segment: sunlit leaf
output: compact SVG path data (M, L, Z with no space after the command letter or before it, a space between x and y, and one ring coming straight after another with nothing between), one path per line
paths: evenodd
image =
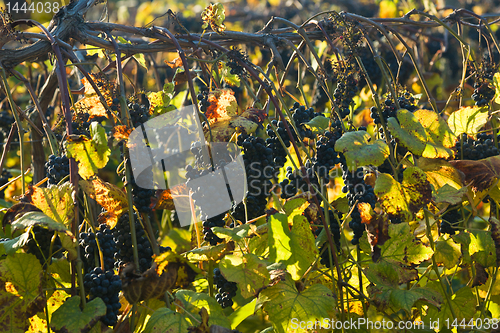
M455 318L459 322L464 318L466 323L472 318L476 312L476 299L470 287L462 287L457 292L450 296L451 300L451 304L444 302L439 310L431 306L423 320L430 320L437 321L439 318L439 330L445 327L447 318L451 322ZM453 308L454 317L450 308Z
M246 254L243 256L227 255L220 261L220 269L224 277L229 281L237 283L243 297L246 298L253 296L255 296L259 289L264 288L269 282L269 275L266 263L255 255L251 254Z
M404 171L402 183L398 183L391 175L383 173L379 174L375 183L374 191L386 213L390 216L398 217L405 221L411 221L414 213L418 212L423 206L430 202L432 191L426 175L421 169L414 167L409 167Z
M340 139L335 142L335 151L341 152L345 155L348 167L350 171L356 170L359 167L367 165L380 166L389 155L389 148L385 142L381 140L377 140L373 142L368 142L370 135L365 131L357 131L355 132L350 132L344 133Z
M33 204L48 216L59 223L69 226L72 222L74 218L74 203L72 198L73 186L68 182L67 182L59 186L52 186L48 188L45 188L33 186L33 192L31 196Z
M444 119L435 112L429 110L421 109L414 112L414 115L417 120L425 129L427 136L427 141L425 149L421 156L428 158L450 158L455 155L451 149L454 145L455 136Z
M318 253L318 249L315 245L314 238L310 228L309 223L305 217L297 214L293 219L292 231L289 229L287 215L277 213L269 216L269 233L268 242L270 250L270 260L273 262L281 262L287 265L287 269L294 280L300 279L307 269L310 267Z
M202 28L205 29L210 25L213 31L217 32L219 34L223 34L226 28L223 22L225 18L225 11L223 5L220 3L214 3L216 4L211 4L205 8L201 15L203 22L204 22Z
M488 120L488 116L487 107L469 106L468 107L464 107L452 113L448 119L448 124L452 132L457 136L463 133L474 135L478 133L478 130L484 126Z
M73 158L79 162L78 169L80 176L84 179L88 179L94 175L97 171L105 166L109 159L110 151L107 142L105 130L98 122L92 122L90 128L92 139L89 139L84 136L75 137L69 136L66 142L66 149L69 157Z
M91 180L81 180L79 183L82 190L86 193L107 211L108 214L112 214L105 220L112 230L116 224L120 215L128 210L127 198L125 193L115 185L104 181L99 178L95 178Z
M184 314L178 313L167 308L163 307L157 310L151 315L145 328L143 333L168 333L187 332L188 327L192 326L192 322L187 320L188 315Z
M102 104L100 99L98 95L90 83L87 78L83 78L82 82L84 86L84 97L75 103L75 108L78 113L89 113L89 120L96 117L107 117L108 115L106 109ZM93 80L96 84L100 92L104 98L108 107L111 107L113 98L113 93L114 87L112 83L106 78L96 74L90 74Z
M459 263L458 259L460 258L461 254L461 250L460 245L454 242L452 238L446 240L440 239L435 244L435 258L437 263L443 264L446 268L450 269L454 267Z
M330 123L329 118L322 116L316 116L308 122L304 124L307 127L312 130L313 134L321 134L325 132L328 128Z
M192 316L193 316L199 320L200 318L199 312L202 307L206 309L209 315L209 325L217 325L225 327L229 327L229 321L225 315L221 307L214 298L205 293L197 293L193 291L189 290L179 290L175 295L176 299L181 302L185 309L190 312Z
M397 110L397 119L393 117L389 118L387 124L389 129L394 137L399 140L399 144L406 148L411 152L417 155L422 155L427 143L427 135L425 130L416 117L410 111L403 109Z

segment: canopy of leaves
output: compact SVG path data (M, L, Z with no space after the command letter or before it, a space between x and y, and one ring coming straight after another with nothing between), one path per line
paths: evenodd
M382 164L389 155L389 148L385 142L381 140L376 140L370 143L371 136L365 131L357 131L355 132L350 132L344 133L340 139L335 142L335 151L343 153L346 159L349 170L351 171L355 170L359 167L367 165L371 165L378 166Z

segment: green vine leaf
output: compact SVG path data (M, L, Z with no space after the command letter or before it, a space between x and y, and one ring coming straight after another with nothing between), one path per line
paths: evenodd
M312 130L313 134L323 134L328 128L330 124L330 122L329 118L322 116L316 116L308 122L304 124L307 127Z
M377 166L381 165L390 153L389 148L385 142L381 140L377 140L371 143L367 140L371 139L370 135L365 131L358 131L354 132L350 132L344 133L340 139L335 142L335 151L343 153L345 155L348 167L350 171L354 171L359 167L367 165L372 165Z
M459 258L461 257L461 249L460 245L454 242L451 237L446 240L442 239L442 238L435 243L435 259L437 263L442 263L447 269L451 269L456 266L459 262Z
M2 241L0 243L0 256L7 254L8 255L15 253L18 249L24 246L27 242L29 238L30 233L31 232L27 231L22 234L18 236L13 239Z
M378 176L374 187L374 191L387 214L392 217L398 217L405 221L411 221L413 218L413 213L417 212L431 200L432 192L430 184L425 173L420 169L416 167L408 167L403 174L403 179L402 183L397 182L391 175L382 173Z
M98 297L86 304L82 312L80 308L80 296L72 296L74 297L67 298L65 302L52 314L51 327L55 330L73 333L81 332L90 330L98 321L100 317L104 316L106 313L106 307L102 299Z
M179 290L175 295L176 299L181 302L184 308L191 313L191 315L201 321L199 313L202 307L206 309L209 315L209 325L217 325L225 327L229 327L230 325L229 321L225 315L221 307L214 298L204 293L197 293L193 291L189 290ZM191 322L191 327L196 323L190 318L185 318Z
M181 314L164 307L158 309L151 315L144 330L144 333L167 333L186 332L188 331L188 327L192 326L191 322L187 321L185 314Z
M239 77L238 74L231 74L231 69L225 62L221 61L218 64L220 73L223 81L232 86L240 87L241 82Z
M450 308L453 308L453 311L459 323L464 318L466 323L472 318L473 318L476 312L476 298L470 287L463 287L451 296L451 304L444 302L440 309L430 307L424 320L428 321L430 320L435 321L439 320L440 329L446 325L446 319L449 319L450 323L454 320Z
M471 254L473 262L477 262L484 267L496 267L496 250L495 245L490 232L481 230L472 230L470 234L471 236L471 241L469 247L469 253Z
M148 93L147 96L150 103L150 110L152 110L153 115L157 116L173 110L175 110L175 106L170 104L172 99L174 95L174 91L175 85L173 82L167 82L163 87L162 91Z
M452 113L448 119L448 124L451 130L455 136L459 136L460 134L465 133L472 135L477 134L479 129L483 127L487 123L489 115L488 115L488 107L469 106L468 107L464 107Z
M81 177L86 180L95 175L98 170L106 166L109 159L110 151L109 147L107 145L107 140L104 128L97 122L92 122L90 128L92 139L89 139L84 136L72 136L68 137L66 143L65 143L68 156L73 158L80 163L78 170Z
M401 109L397 111L397 119L391 116L388 120L388 127L392 135L399 140L399 143L413 153L419 156L423 154L427 141L427 135L425 130L416 117L412 113L405 109Z
M454 154L451 148L454 147L455 136L444 119L434 112L433 111L421 109L414 112L414 115L417 120L424 128L426 132L427 138L426 146L422 154L422 157L434 159L435 158L446 158L444 159L452 158Z
M269 284L269 274L266 263L255 255L251 254L246 254L243 256L227 255L220 261L220 269L224 277L229 281L237 283L243 297L246 298L256 295L257 292Z
M294 280L299 280L314 261L318 253L318 249L315 245L315 241L308 222L304 216L296 215L293 219L292 231L289 229L287 215L277 213L269 216L269 230L268 241L270 252L269 260L272 262L281 262L287 265L287 269Z
M296 284L288 274L284 281L277 282L277 284L262 291L259 296L259 300L264 303L263 307L273 325L274 329L279 333L291 332L293 328L293 319L298 322L305 321L310 321L314 322L317 320L323 322L325 318L333 318L333 313L336 302L333 292L325 286L320 284L316 284L301 291L297 290Z
M434 252L431 248L423 244L421 241L417 240L411 231L408 223L402 223L398 224L393 224L389 225L389 235L390 239L385 242L383 246L381 246L381 259L391 262L395 261L401 263L408 265L416 264L417 265L426 260L430 259Z

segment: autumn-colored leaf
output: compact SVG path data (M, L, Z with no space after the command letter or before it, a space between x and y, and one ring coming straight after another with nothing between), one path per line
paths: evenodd
M68 182L58 186L52 186L48 188L42 188L33 186L32 203L53 220L65 225L69 225L72 223L74 215L74 203L72 198L73 186Z
M378 214L373 211L370 204L366 203L359 203L358 208L361 218L361 222L364 224L367 231L368 242L370 243L372 250L372 258L375 262L379 259L380 255L380 249L378 245L382 246L389 238L389 230L388 228L389 222L388 218L386 214Z
M78 170L80 175L83 179L88 179L94 175L98 170L106 166L109 159L110 150L107 144L106 134L104 129L98 122L92 122L90 129L92 139L90 139L85 136L69 136L67 139L65 144L68 155L68 157L72 157L79 162Z
M103 106L99 97L87 78L83 78L82 81L85 90L84 91L85 97L75 103L75 108L77 112L88 113L89 115L89 120L96 117L107 117L107 112L105 107ZM100 91L106 101L108 107L112 106L113 94L113 90L114 88L112 83L104 77L93 74L90 74Z
M128 210L127 198L124 192L122 191L116 186L110 183L104 181L99 178L95 178L87 181L82 179L79 183L83 191L85 192L111 214L106 216L106 222L112 229L115 226L119 216Z
M471 185L473 192L479 192L489 188L493 185L500 176L500 156L494 156L488 158L476 161L470 160L459 160L449 161L449 163L465 175L465 185Z
M234 92L230 89L217 89L209 93L208 97L208 101L210 103L205 114L210 124L226 119L237 116L238 112L238 107L236 99L234 96Z
M117 141L126 140L127 140L129 136L132 131L131 129L124 125L117 125L113 127L111 131L113 136Z
M180 57L178 57L171 61L164 60L164 62L168 67L173 68L182 67L182 61Z
M225 11L223 5L220 3L214 3L216 4L211 4L205 8L201 15L202 19L204 22L202 28L205 29L210 25L213 31L219 34L223 34L226 28L223 22L225 18Z

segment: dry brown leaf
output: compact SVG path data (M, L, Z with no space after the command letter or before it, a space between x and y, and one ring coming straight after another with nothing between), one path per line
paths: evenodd
M379 245L382 246L389 238L389 223L388 216L385 214L380 215L374 212L369 203L358 203L358 210L361 216L361 222L364 224L367 231L368 243L369 241L372 251L372 258L375 263L380 256L380 250Z
M112 128L112 134L115 139L119 141L124 140L128 140L128 138L130 134L132 131L131 129L124 125L117 125Z
M488 158L476 161L468 160L461 160L449 161L449 163L464 174L466 185L471 185L473 192L479 192L491 187L500 176L500 156L494 156Z
M182 67L182 61L180 57L178 57L171 61L169 61L165 60L164 62L168 67L173 68Z
M82 78L82 83L84 86L84 91L85 97L75 103L75 108L78 112L85 113L89 113L89 120L96 117L109 117L105 107L102 104L99 97L90 83L86 78ZM108 107L111 107L113 98L113 86L109 80L104 77L93 74L89 74L92 76L95 83L106 101Z

